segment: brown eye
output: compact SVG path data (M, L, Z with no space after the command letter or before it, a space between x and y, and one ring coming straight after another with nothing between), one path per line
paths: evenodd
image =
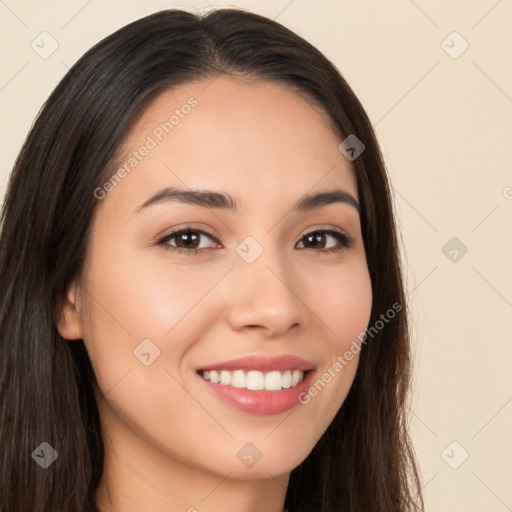
M180 252L188 252L196 254L202 249L206 249L211 248L212 244L208 243L208 239L215 244L218 241L212 235L202 230L185 228L172 232L157 242L160 245L166 249L173 250Z
M183 248L196 249L200 244L200 239L202 235L188 231L190 232L185 232L174 236L176 242L176 246Z
M351 246L351 240L345 234L331 230L318 230L304 235L299 243L304 245L300 248L313 249L317 249L323 252L341 251Z

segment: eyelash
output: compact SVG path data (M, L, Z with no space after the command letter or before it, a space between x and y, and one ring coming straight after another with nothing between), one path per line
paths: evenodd
M167 242L182 234L191 233L198 233L209 238L214 242L219 243L218 239L214 236L206 231L196 228L190 228L184 227L165 235L155 243L160 246L165 250L170 250L176 253L182 254L195 255L204 250L204 248L196 249L190 249L177 247L169 245ZM310 235L321 233L333 236L340 245L337 247L327 249L311 250L321 253L337 253L342 252L351 247L353 242L351 238L344 233L333 230L325 229L319 229L307 233L302 236L300 241ZM307 247L303 249L308 249Z

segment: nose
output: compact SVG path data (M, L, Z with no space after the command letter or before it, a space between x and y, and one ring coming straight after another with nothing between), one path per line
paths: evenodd
M231 277L231 289L229 293L228 321L232 329L236 331L247 329L261 331L262 335L270 338L282 336L292 329L297 329L307 321L307 308L301 296L298 279L294 277L293 270L285 265L281 257L270 257L268 249L253 263L238 261Z

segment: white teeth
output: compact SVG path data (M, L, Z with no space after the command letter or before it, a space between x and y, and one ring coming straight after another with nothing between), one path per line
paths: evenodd
M252 390L261 390L265 389L265 377L263 373L258 371L249 371L247 375L247 389Z
M293 387L303 380L304 376L304 372L299 370L286 370L285 372L273 371L265 373L258 371L248 371L246 374L243 370L227 371L228 370L214 371L204 371L200 373L205 380L209 380L213 383L251 390L259 390L276 391Z
M265 379L264 388L267 390L278 390L282 389L282 385L283 377L279 371L273 371L266 374Z
M232 372L231 381L231 386L238 388L246 388L247 386L247 380L244 371L240 370L235 370L237 371Z
M229 385L231 382L231 375L229 372L225 371L221 371L220 376L220 383L224 385Z
M284 388L290 388L292 384L292 375L291 371L285 371L283 375L282 382L283 389Z

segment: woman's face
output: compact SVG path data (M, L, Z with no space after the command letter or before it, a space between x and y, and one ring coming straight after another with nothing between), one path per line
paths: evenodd
M282 85L219 77L212 81L179 86L160 95L137 122L121 151L116 176L93 193L99 198L80 287L71 287L68 297L76 307L60 327L63 337L84 339L100 387L99 407L105 433L117 451L130 450L139 462L153 460L160 465L191 468L242 480L286 474L303 461L330 424L347 395L358 365L358 336L368 325L372 299L371 286L361 234L356 179L350 163L337 148L341 141L315 107ZM333 195L304 202L306 197L336 191ZM350 350L352 359L343 356Z

